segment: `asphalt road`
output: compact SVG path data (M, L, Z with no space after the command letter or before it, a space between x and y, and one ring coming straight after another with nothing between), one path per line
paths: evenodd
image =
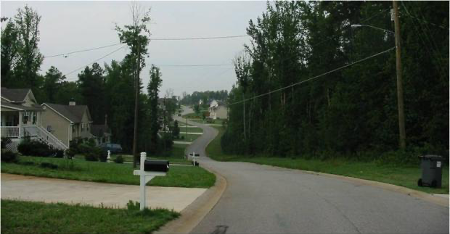
M202 128L204 133L199 139L189 146L188 151L200 152L200 165L205 165L215 170L227 179L228 186L218 203L198 225L193 229L192 233L211 233L215 234L234 233L449 233L449 212L448 208L400 193L390 191L346 180L307 173L301 171L239 162L220 162L214 161L205 156L205 147L218 131L207 126L190 122Z

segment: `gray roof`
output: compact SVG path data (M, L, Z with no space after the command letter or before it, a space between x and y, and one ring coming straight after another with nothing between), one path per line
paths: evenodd
M110 134L110 130L108 126L106 125L91 125L91 132L94 136L101 137L105 135L106 134Z
M49 103L45 103L43 104L47 105L56 111L60 114L67 118L71 121L75 123L80 123L85 112L88 111L88 107L85 105L75 105L73 106L69 105L53 104Z
M1 96L13 102L23 102L30 89L10 89L2 87L1 90Z

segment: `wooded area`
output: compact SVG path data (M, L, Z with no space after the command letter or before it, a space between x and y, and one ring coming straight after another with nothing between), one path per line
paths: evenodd
M392 2L299 2L268 2L266 12L255 21L250 21L246 32L252 39L251 44L245 45L245 52L235 59L235 68L238 81L230 93L228 103L230 110L228 127L222 139L222 149L228 153L327 158L331 157L376 158L387 152L397 154L405 160L416 160L419 153L440 154L448 158L449 124L448 28L449 2L400 2L401 51L403 67L403 81L406 124L406 151L398 152L399 146L395 50L394 23L391 19Z

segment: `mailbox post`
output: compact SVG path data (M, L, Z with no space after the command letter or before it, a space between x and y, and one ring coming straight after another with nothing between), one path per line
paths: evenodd
M190 158L189 159L193 161L193 165L196 166L200 165L199 164L196 160L196 156L197 157L201 155L195 153L194 151L193 153L189 154Z
M166 176L166 173L169 169L169 163L170 162L161 160L159 161L150 161L146 160L146 154L145 152L141 152L140 163L140 170L134 170L133 173L135 175L139 175L140 177L140 208L141 212L146 206L146 184L155 177L158 176Z

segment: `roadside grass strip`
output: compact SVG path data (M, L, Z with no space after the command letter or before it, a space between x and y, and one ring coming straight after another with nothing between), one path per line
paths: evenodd
M99 162L93 162L81 160L71 160L59 158L45 158L25 156L21 156L18 163L6 163L2 162L1 173L7 173L34 176L65 179L85 181L135 185L139 185L139 176L134 176L132 164L129 163L125 164ZM173 165L165 177L156 177L147 184L151 186L175 187L198 188L208 188L214 185L215 181L215 175L200 167L186 166L179 166ZM42 162L50 163L57 166L57 169L45 168L40 166ZM179 159L181 161L186 159Z
M47 204L49 203L8 200L1 200L1 205L2 209L1 216L1 230L4 234L27 233L150 233L157 230L162 226L168 222L179 217L180 213L163 209L146 209L141 213L138 207L127 209L119 209L99 208L86 205L70 205L59 203Z
M429 193L438 194L449 194L449 170L447 166L444 166L442 172L442 188L419 187L417 184L418 179L421 178L421 170L418 162L417 166L381 164L373 161L369 162L365 162L353 160L341 159L330 159L326 160L282 157L249 156L237 155L228 155L223 153L220 143L220 140L224 132L223 127L217 127L219 133L217 137L207 146L206 151L209 157L218 161L232 161L249 162L258 164L275 166L279 167L326 173L351 177L387 183Z
M180 138L182 137L185 139L180 139L177 141L185 141L192 142L196 140L197 138L201 136L202 135L194 134L185 134L184 132L180 132Z

